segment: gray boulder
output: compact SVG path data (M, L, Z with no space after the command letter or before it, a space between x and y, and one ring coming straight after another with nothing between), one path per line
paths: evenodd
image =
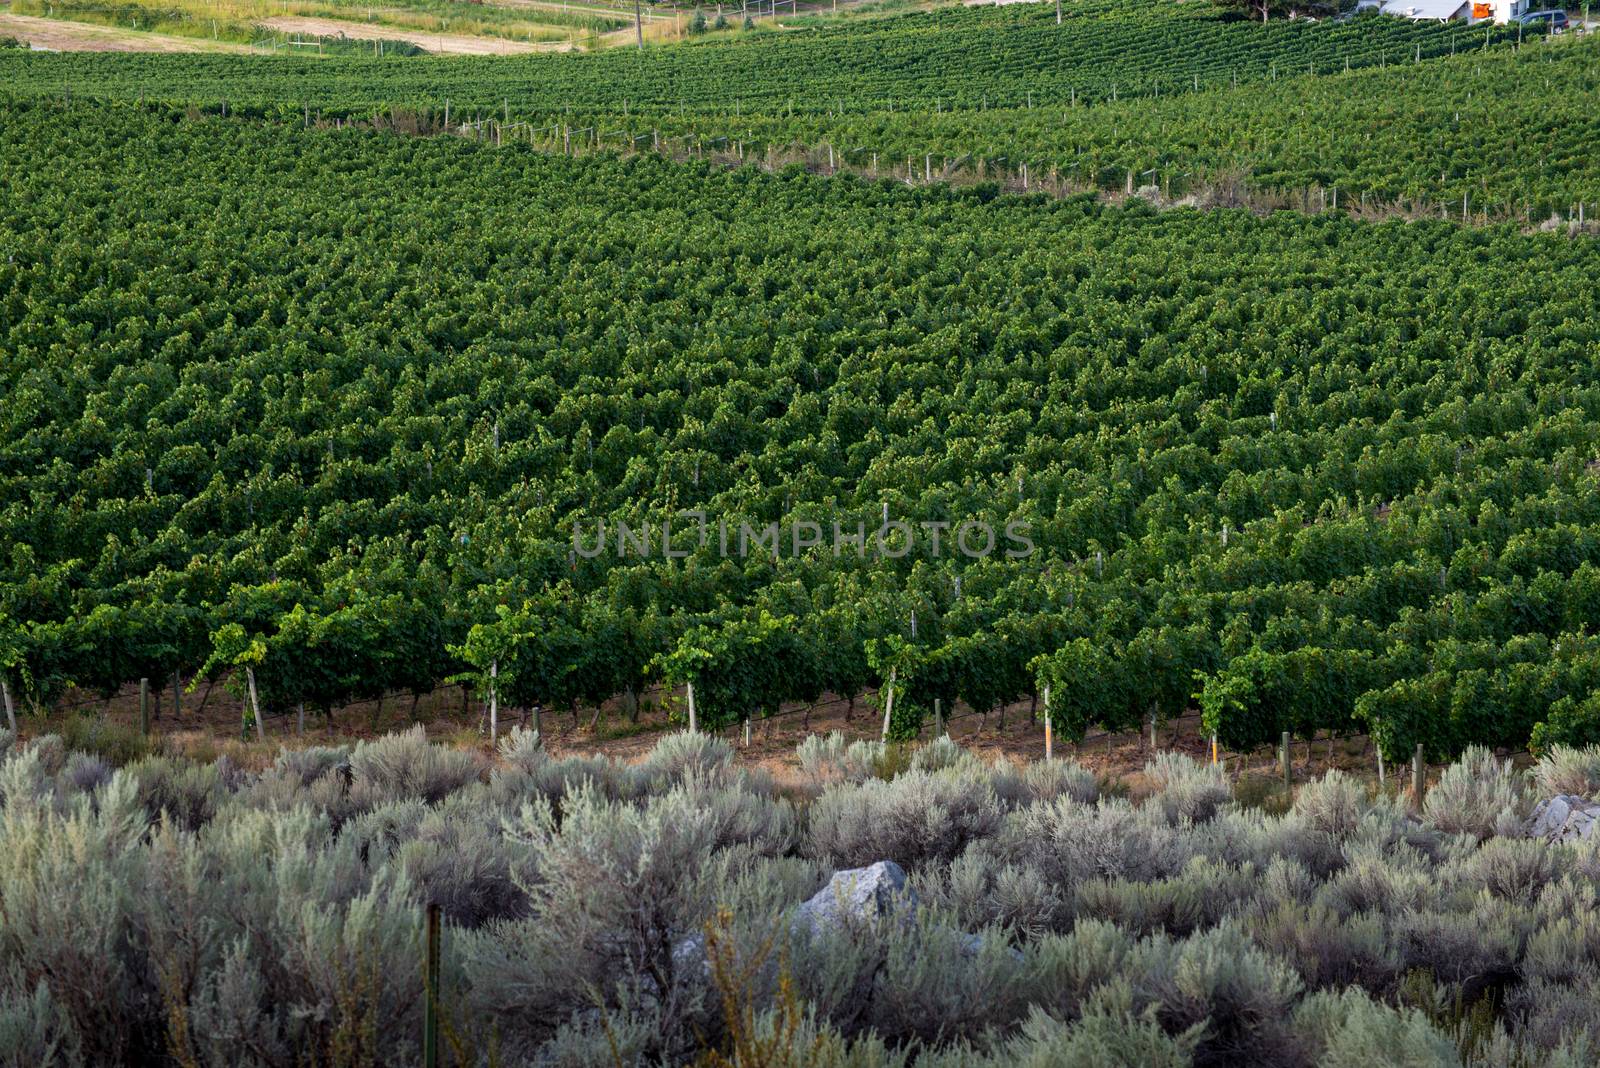
M908 920L913 917L919 903L915 891L908 887L906 872L894 861L880 861L867 867L836 872L828 884L796 910L795 925L815 935L858 928L890 915L899 915Z
M893 861L881 861L867 867L836 872L828 884L796 909L791 929L795 933L819 937L859 930L885 917L898 914L906 923L914 917L918 901L915 891L909 888L905 871ZM706 942L704 934L696 933L677 943L673 951L674 967L686 972L699 966L708 979L712 968L706 957Z
M1527 825L1527 835L1553 842L1573 842L1592 836L1600 819L1600 803L1572 795L1558 795L1537 804Z

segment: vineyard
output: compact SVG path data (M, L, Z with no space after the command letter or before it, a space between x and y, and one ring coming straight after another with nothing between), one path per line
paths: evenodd
M529 55L464 59L335 35L292 56L249 53L255 33L362 17L342 0L20 1L9 22L152 38L152 14L214 55L0 53L0 1068L496 1068L1003 1068L1589 1068L1600 1061L1600 139L1600 50L1592 34L1363 14L1120 0L936 8L908 0L830 8L674 10L631 48L629 7L402 0L366 22L468 31Z
M582 108L645 114L695 110L807 113L972 110L1036 105L1057 109L1078 103L1172 94L1308 74L1413 62L1502 44L1518 36L1505 28L1469 29L1376 18L1329 24L1282 21L1260 28L1221 18L1205 8L1140 8L1129 14L1092 8L1058 25L1040 5L1019 5L837 23L638 52L624 48L590 55L530 57L490 65L444 58L424 64L399 64L355 56L332 64L312 57L259 57L216 64L194 57L139 56L107 64L100 56L22 56L7 64L8 82L92 94L123 94L210 104L226 98L235 108L309 105L329 113L364 113L380 107L443 105L499 109L504 101L519 115Z
M133 680L224 676L250 700L259 734L288 714L463 681L495 708L577 708L668 686L679 714L711 728L831 694L879 702L890 736L911 735L936 710L1037 700L1066 738L1158 721L1198 705L1222 745L1244 750L1295 734L1371 733L1389 758L1446 758L1473 744L1545 748L1600 739L1600 496L1596 496L1600 252L1591 241L1433 223L1369 225L1341 217L1180 211L883 183L640 159L564 159L528 147L171 116L145 106L46 100L13 103L0 133L0 312L6 356L0 459L6 539L0 594L6 693L24 713L75 687L109 694Z
M22 97L90 95L186 111L307 124L369 123L385 129L519 141L562 154L650 153L779 167L797 161L817 171L913 181L998 181L1055 192L1154 188L1165 197L1238 202L1238 193L1281 194L1267 205L1536 224L1600 212L1595 95L1600 89L1600 67L1592 40L1524 40L1506 28L1447 27L1371 17L1335 24L1281 23L1257 28L1204 15L1204 8L1076 14L1057 27L1046 11L1023 6L847 22L670 48L496 61L437 59L413 62L371 58L0 55L5 91Z

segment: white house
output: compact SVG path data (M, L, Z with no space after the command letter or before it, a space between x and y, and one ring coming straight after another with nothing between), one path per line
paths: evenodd
M1532 9L1530 0L1363 0L1358 9L1376 8L1386 14L1422 21L1460 21L1472 24L1487 22L1506 24Z

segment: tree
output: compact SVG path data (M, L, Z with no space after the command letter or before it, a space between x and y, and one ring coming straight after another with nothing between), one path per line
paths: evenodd
M1340 9L1338 0L1215 0L1219 7L1231 11L1242 11L1252 18L1257 18L1265 24L1271 16L1292 17L1299 15L1327 15L1337 13Z

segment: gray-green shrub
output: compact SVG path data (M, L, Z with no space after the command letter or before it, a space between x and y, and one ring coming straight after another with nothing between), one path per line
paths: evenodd
M1591 798L1600 797L1600 746L1577 748L1558 744L1542 756L1531 771L1531 779L1541 800L1563 794Z
M1424 819L1445 832L1471 834L1482 840L1496 834L1509 835L1518 832L1526 806L1517 777L1509 762L1500 760L1489 749L1473 746L1443 771L1437 784L1428 791L1424 804Z
M958 766L934 772L908 771L891 780L870 779L855 785L833 784L811 805L808 840L811 853L840 867L857 867L890 858L908 869L934 863L947 863L973 841L996 834L1002 822L1002 811L988 782Z
M747 1027L770 1040L789 1037L792 1065L1362 1065L1470 1064L1471 1068L1577 1068L1600 1045L1600 843L1554 844L1524 837L1504 816L1516 795L1503 765L1476 754L1447 773L1440 808L1424 820L1340 774L1307 784L1282 816L1232 804L1210 769L1174 757L1152 762L1150 799L1101 798L1091 775L1069 762L991 765L941 742L892 763L872 744L814 746L813 769L828 768L821 796L796 803L733 761L731 748L706 736L671 737L638 764L550 754L532 732L512 731L492 764L409 733L346 748L285 752L264 772L150 756L118 771L50 736L0 751L0 1064L291 1066L311 1063L415 1064L422 992L417 965L423 903L445 907L447 1018L465 1064L686 1064ZM841 869L891 858L912 867L912 904L835 929L796 922L796 909ZM712 960L714 944L750 966L730 990ZM1551 754L1542 785L1570 785L1575 756Z

